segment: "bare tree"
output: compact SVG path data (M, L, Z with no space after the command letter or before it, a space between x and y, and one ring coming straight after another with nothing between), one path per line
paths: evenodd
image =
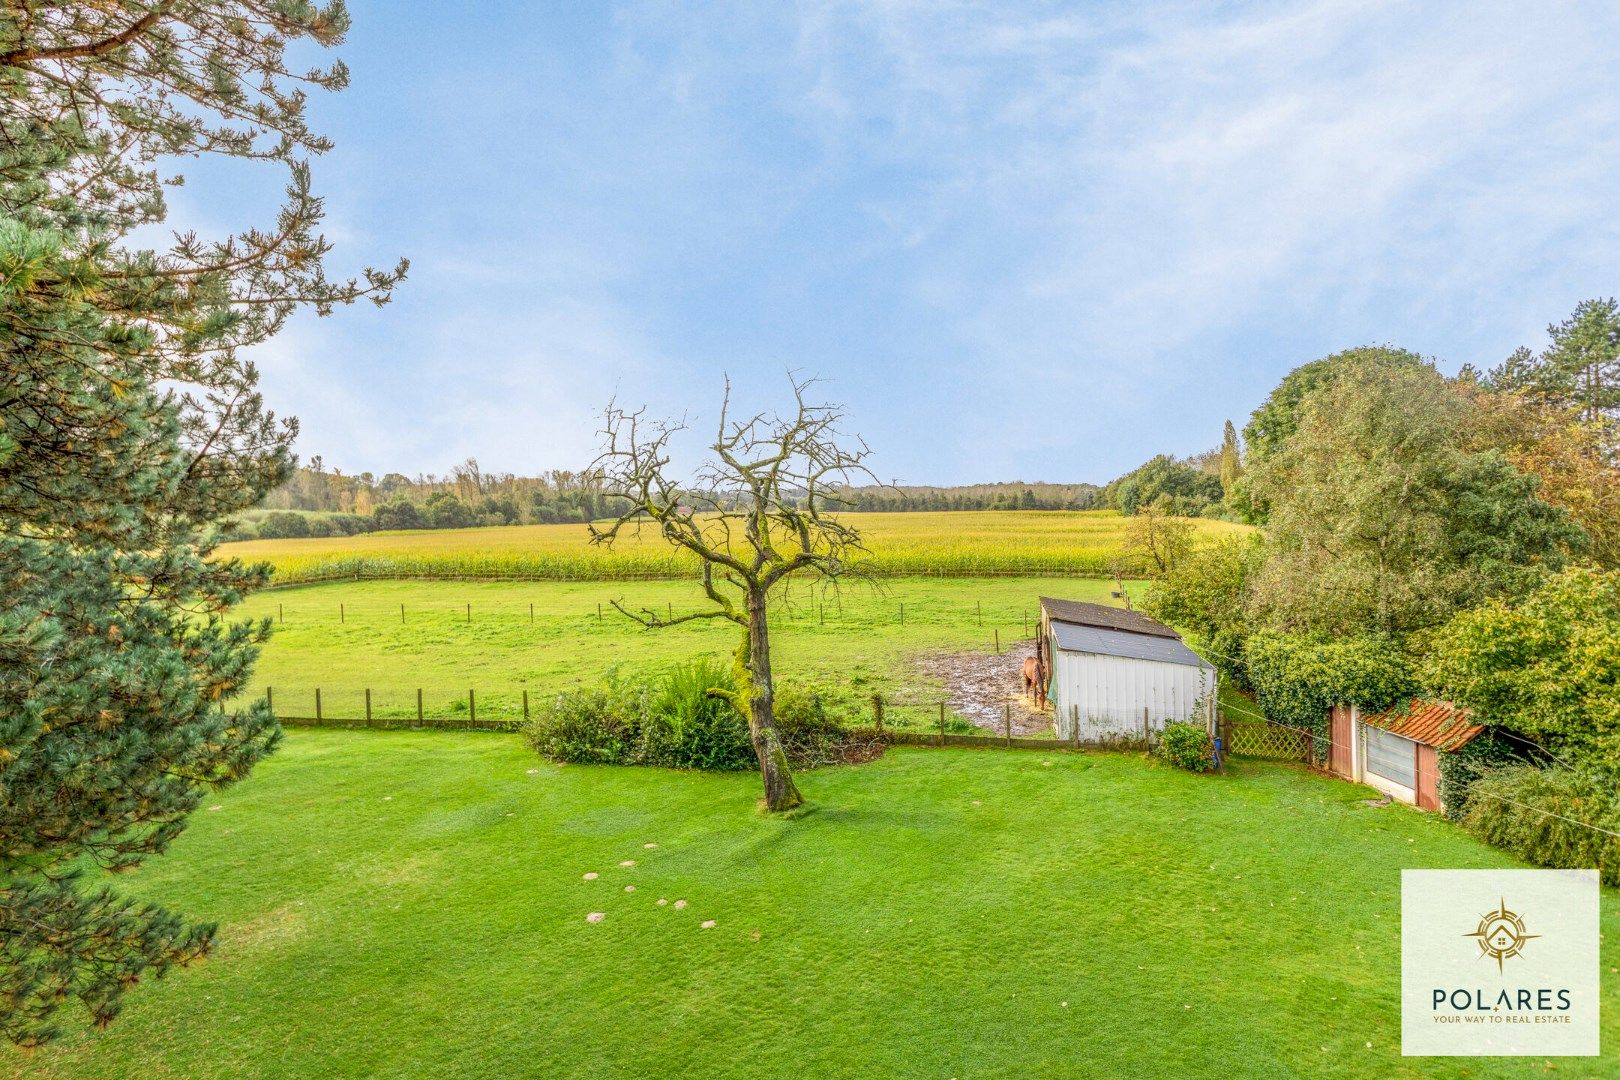
M870 452L861 439L841 433L842 407L806 400L814 380L792 379L795 407L789 415L758 414L734 420L731 410L731 386L728 379L711 457L685 485L670 475L669 441L686 424L648 420L644 411L608 407L602 433L606 446L593 465L606 494L627 500L628 508L607 526L591 525L592 543L610 546L626 531L654 525L668 543L695 553L701 562L703 590L712 606L681 614L663 614L646 608L634 613L615 601L616 609L650 629L706 618L725 618L742 628L742 641L735 655L736 691L713 689L710 694L728 700L747 722L763 780L766 809L781 812L803 804L775 726L767 605L773 590L793 576L813 579L825 586L853 570L851 558L864 550L858 531L834 516L843 504L836 493L856 478L875 479L863 463Z

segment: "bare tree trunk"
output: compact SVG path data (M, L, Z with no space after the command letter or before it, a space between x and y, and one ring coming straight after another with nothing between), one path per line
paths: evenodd
M774 697L770 657L765 593L751 588L747 596L749 651L748 663L751 685L748 694L748 718L751 738L759 764L764 785L766 808L772 812L793 809L805 802L793 781L787 758L775 727L773 707Z

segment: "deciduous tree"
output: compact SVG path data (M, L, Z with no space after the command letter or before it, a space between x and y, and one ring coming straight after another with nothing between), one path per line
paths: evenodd
M1600 770L1612 777L1620 777L1620 572L1574 568L1554 577L1527 597L1515 601L1495 600L1460 614L1428 636L1423 668L1426 681L1436 693L1469 707L1483 720L1525 734L1577 767Z
M771 811L790 810L804 801L793 780L774 720L774 686L768 616L771 597L797 575L832 584L852 570L850 559L863 550L858 532L834 514L842 506L837 493L856 479L874 479L864 465L868 448L839 429L844 417L839 407L807 400L810 382L793 380L794 409L783 416L761 413L733 419L728 381L710 457L687 484L671 474L670 440L684 425L648 420L642 412L609 407L603 434L606 446L594 466L606 491L630 507L610 523L591 527L592 542L610 546L629 530L652 526L669 543L692 552L702 561L702 589L712 606L679 614L617 609L652 630L711 617L729 620L742 629L735 665L736 689L711 691L729 701L747 722L764 784L764 805Z
M1249 473L1256 493L1271 507L1266 559L1256 578L1255 602L1262 621L1279 629L1338 633L1379 632L1400 634L1442 622L1458 611L1494 596L1524 595L1587 543L1586 535L1559 509L1538 498L1539 481L1516 470L1499 451L1471 448L1472 405L1459 388L1425 365L1400 365L1352 363L1302 400L1299 428Z

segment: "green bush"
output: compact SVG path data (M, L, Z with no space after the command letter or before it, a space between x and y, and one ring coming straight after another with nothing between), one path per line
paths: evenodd
M1488 728L1457 751L1437 753L1438 792L1446 818L1460 822L1469 808L1469 798L1472 785L1481 778L1492 774L1501 767L1511 765L1544 765L1549 763L1544 756L1536 753L1521 740L1516 739L1497 729Z
M614 683L566 691L542 706L524 728L525 741L534 749L550 759L571 763L632 764L640 751L642 719L645 711L645 694L636 688Z
M1417 690L1409 658L1395 638L1376 634L1336 638L1265 631L1251 636L1245 647L1244 660L1262 713L1271 721L1313 731L1317 761L1325 760L1330 743L1329 710L1337 704L1356 704L1369 711L1393 706Z
M1509 767L1481 777L1471 787L1463 826L1483 840L1536 864L1560 868L1597 868L1605 884L1620 887L1620 839L1601 831L1620 832L1620 792L1602 778L1560 768Z
M731 668L706 659L675 667L651 682L608 680L601 685L568 691L541 706L523 730L528 746L556 761L726 771L752 770L757 764L747 723L726 698L710 696L710 689L736 690ZM788 683L776 687L775 716L780 736L793 768L809 768L845 760L843 752L851 733L850 719L858 718L863 705L853 692L832 687L811 687Z
M1214 745L1205 727L1195 723L1171 722L1164 726L1160 740L1154 752L1157 757L1176 767L1196 772L1206 772L1214 769Z
M648 708L644 718L638 763L652 766L730 771L750 769L757 764L746 723L727 699L710 696L712 688L734 692L737 684L729 667L710 660L699 660L673 668L656 683L648 697Z

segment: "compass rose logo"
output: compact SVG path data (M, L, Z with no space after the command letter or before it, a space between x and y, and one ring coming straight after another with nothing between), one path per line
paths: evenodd
M1505 907L1505 899L1500 901L1498 909L1483 915L1475 931L1463 936L1475 939L1483 955L1495 958L1500 972L1506 959L1521 954L1526 942L1542 935L1527 933L1523 918Z

